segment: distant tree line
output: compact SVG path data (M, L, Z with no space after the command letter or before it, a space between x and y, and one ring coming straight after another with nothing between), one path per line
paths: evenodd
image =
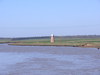
M0 40L22 40L35 39L50 39L50 36L42 36L40 37L25 37L13 38L0 38ZM55 36L55 38L100 38L100 35L76 35L74 36Z

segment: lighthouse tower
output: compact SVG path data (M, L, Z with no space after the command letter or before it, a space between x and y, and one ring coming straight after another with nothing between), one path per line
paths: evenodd
M51 34L51 38L50 42L53 43L55 42L54 36L55 35Z

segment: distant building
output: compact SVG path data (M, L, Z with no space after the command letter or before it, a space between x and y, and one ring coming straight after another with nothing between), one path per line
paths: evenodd
M50 42L53 43L55 42L55 39L53 34L51 34L51 38Z

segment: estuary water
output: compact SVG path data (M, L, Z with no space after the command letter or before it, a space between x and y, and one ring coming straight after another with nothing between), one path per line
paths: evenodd
M70 47L63 47L45 46L13 46L5 44L0 44L0 75L100 75L100 50L99 50L95 48L88 48Z

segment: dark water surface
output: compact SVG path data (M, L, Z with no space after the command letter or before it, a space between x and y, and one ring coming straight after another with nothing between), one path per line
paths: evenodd
M0 44L0 75L100 75L100 50L99 50L95 48L87 48L69 47L62 47L44 46L13 46L5 44Z

